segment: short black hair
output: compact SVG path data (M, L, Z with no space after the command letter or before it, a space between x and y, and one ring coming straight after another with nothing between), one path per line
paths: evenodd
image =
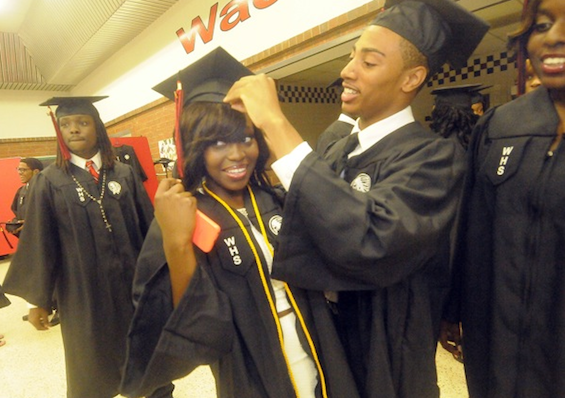
M42 162L39 160L35 158L24 158L19 161L29 166L31 170L43 170L44 167Z
M419 66L425 67L428 72L426 78L420 87L420 88L428 81L431 76L431 73L427 58L417 47L405 38L401 37L399 48L404 65L405 70Z

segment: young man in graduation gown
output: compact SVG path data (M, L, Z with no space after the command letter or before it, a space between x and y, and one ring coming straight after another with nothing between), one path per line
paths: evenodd
M23 298L37 308L30 309L29 320L39 331L49 328L48 318L53 297L57 301L65 354L68 398L109 398L117 395L125 353L127 331L133 314L132 284L136 260L153 215L151 202L138 176L129 166L116 162L106 130L92 102L106 97L56 97L41 105L57 105L56 118L52 115L59 143L56 163L49 166L36 176L33 188L27 198L26 226L21 233L18 249L14 256L4 282L5 291Z
M338 290L338 320L341 324L343 340L360 389L365 397L391 398L438 397L435 357L442 303L449 280L449 236L456 213L465 166L456 143L433 134L414 121L410 106L420 87L447 61L454 67L462 67L488 29L488 25L450 0L388 1L388 10L379 13L354 46L349 64L342 71L343 84L342 109L360 117L352 134L334 145L324 159L310 149L283 114L278 103L274 81L264 75L245 77L235 84L225 98L235 108L247 113L256 125L264 131L278 160L273 164L273 168L288 191L283 215L284 221L280 234L279 259L272 276L304 288L326 290ZM325 260L323 268L305 260L313 250ZM353 287L358 282L369 284L370 288L363 290Z
M15 224L11 226L7 226L7 231L18 237L23 227L23 223L25 219L25 211L27 202L25 198L30 188L33 177L43 170L43 165L40 160L33 158L25 158L20 160L17 170L21 181L23 185L17 190L12 203L11 209L15 216L16 217L12 220Z

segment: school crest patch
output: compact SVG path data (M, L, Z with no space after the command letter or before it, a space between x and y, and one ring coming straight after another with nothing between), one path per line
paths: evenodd
M369 192L371 185L371 179L369 175L365 173L361 173L351 182L350 186L354 189L360 192L364 193Z
M282 216L278 215L274 215L269 221L269 227L272 233L276 236L278 236L280 230L282 225Z
M116 181L111 181L108 183L108 187L114 196L115 194L116 196L120 194L122 189L121 184Z

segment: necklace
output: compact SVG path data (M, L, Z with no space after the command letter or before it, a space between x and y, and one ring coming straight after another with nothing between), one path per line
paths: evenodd
M106 182L106 170L103 170L102 179L102 185L101 194L99 199L97 199L83 187L83 185L75 178L74 174L70 173L73 180L84 194L90 199L99 205L100 210L105 227L109 231L107 232L112 232L112 227L107 218L102 202L105 194Z

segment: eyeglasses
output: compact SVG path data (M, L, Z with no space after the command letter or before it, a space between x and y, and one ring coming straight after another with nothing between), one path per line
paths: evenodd
M25 173L23 172L31 171L31 169L29 168L16 168L16 171L21 174Z

